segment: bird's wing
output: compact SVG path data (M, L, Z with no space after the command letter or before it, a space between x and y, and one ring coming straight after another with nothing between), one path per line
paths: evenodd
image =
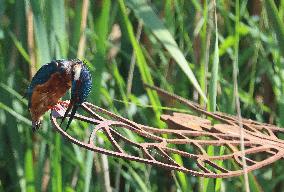
M29 106L30 108L31 99L33 91L33 90L36 86L44 83L48 81L52 74L56 72L58 70L56 62L52 62L44 65L39 69L33 78L30 84L30 85L27 90L27 94L29 102Z

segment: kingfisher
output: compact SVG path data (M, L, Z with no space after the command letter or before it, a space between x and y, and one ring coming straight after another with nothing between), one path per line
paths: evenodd
M71 110L70 117L65 130L67 130L71 123L78 108L84 102L85 102L91 90L92 84L92 78L90 72L85 64L81 60L77 59L73 59L71 60L55 60L42 66L33 77L31 82L27 89L28 103L28 107L31 114L33 131L38 130L42 122L42 116L50 109L57 109L56 105L60 103L68 106L61 123L65 120ZM61 96L62 98L71 87L71 98L69 103L64 102L60 100Z

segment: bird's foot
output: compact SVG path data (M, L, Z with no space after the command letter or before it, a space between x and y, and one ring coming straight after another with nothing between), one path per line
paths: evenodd
M66 108L69 106L69 102L68 101L64 101L60 100L56 103L59 104Z
M60 100L55 104L57 105L52 106L48 106L48 109L56 111L58 111L65 108L68 108L69 104L69 101L64 101Z

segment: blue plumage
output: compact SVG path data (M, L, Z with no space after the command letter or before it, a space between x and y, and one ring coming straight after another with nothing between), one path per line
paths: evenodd
M77 101L73 104L81 104L86 101L86 99L89 94L91 90L92 84L92 80L90 72L84 64L82 64L82 70L81 68L80 78L78 81L74 80L72 81L71 96L71 100Z

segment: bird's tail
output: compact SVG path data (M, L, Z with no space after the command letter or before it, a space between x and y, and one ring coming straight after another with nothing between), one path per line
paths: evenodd
M42 123L42 119L38 119L40 120L32 121L32 131L35 132L36 131L41 127Z

